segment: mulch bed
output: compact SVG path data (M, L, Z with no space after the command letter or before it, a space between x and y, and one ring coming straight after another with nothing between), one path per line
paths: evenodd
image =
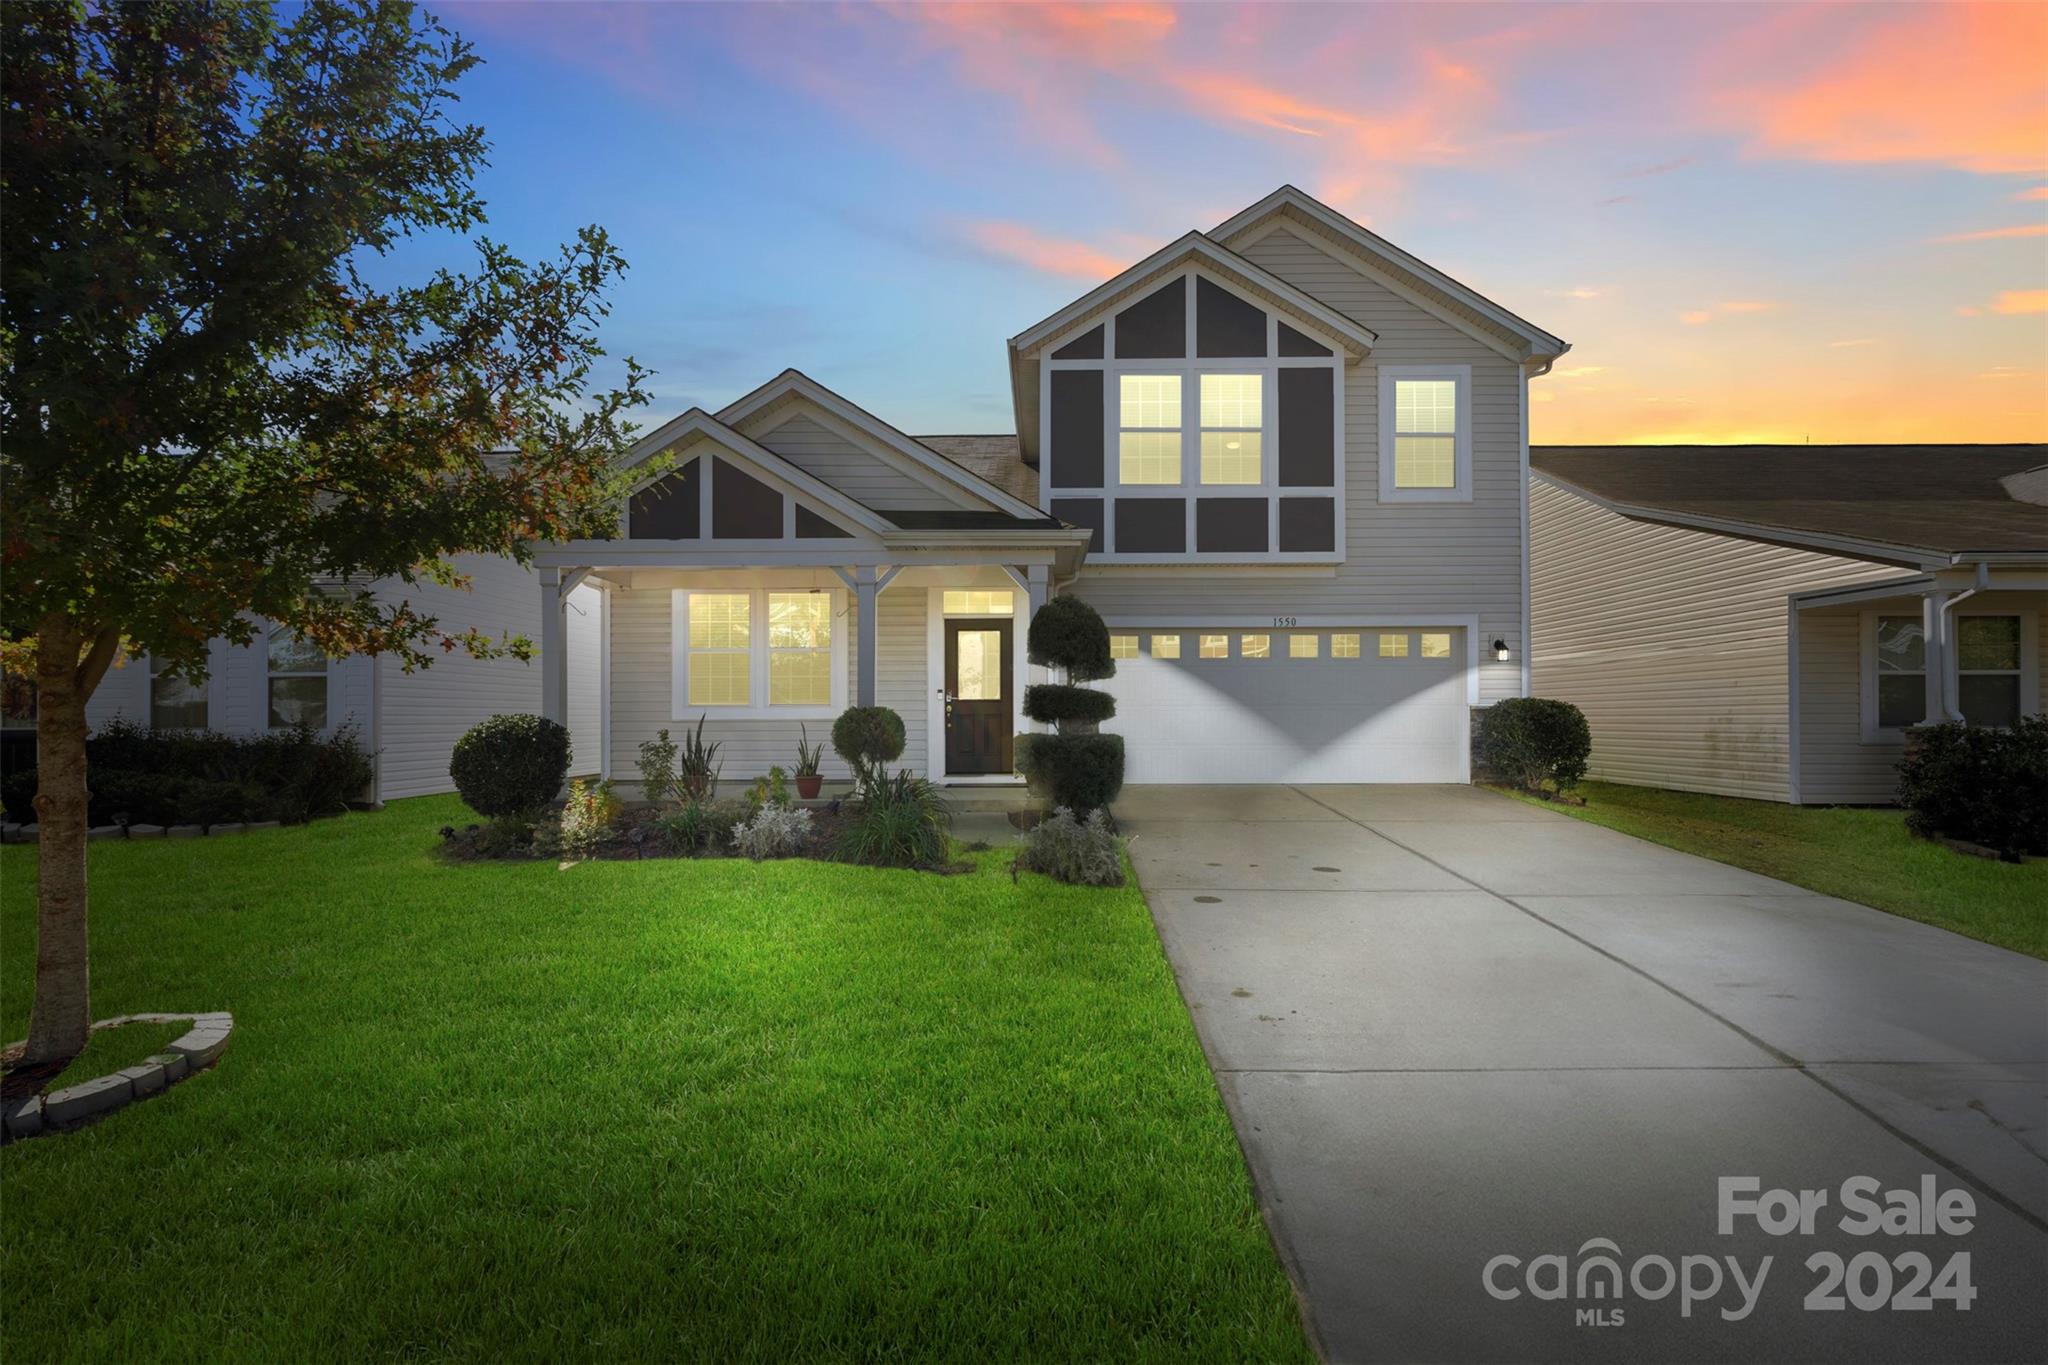
M629 809L618 822L612 840L577 861L624 861L692 859L748 861L728 845L709 849L685 850L674 847L657 821L662 812L649 806ZM520 844L510 851L487 851L479 846L480 839L488 836L487 826L476 824L455 828L452 839L444 835L443 856L455 861L567 861L558 853ZM812 833L802 850L789 856L823 862L844 862L833 854L834 845L853 819L839 801L804 807L812 814ZM912 869L943 875L958 875L975 870L971 862L958 862Z

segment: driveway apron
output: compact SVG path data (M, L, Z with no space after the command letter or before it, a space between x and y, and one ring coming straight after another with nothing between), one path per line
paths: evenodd
M2048 1358L2048 964L1467 787L1135 787L1116 806L1156 924L1234 1122L1271 1228L1325 1356L1337 1361L2010 1361ZM1843 1183L1870 1177L1880 1206L1890 1190L1964 1191L1974 1209L1966 1229L1852 1234ZM1754 1178L1757 1190L1824 1191L1808 1232L1740 1214L1721 1232L1722 1178ZM1961 1254L1973 1300L1915 1307L1916 1251L1937 1274ZM1858 1267L1830 1294L1828 1256ZM1605 1292L1604 1256L1623 1269L1618 1294Z

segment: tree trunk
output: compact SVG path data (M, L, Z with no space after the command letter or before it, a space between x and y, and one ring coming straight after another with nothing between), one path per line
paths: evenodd
M106 665L97 658L80 663L85 634L73 618L54 612L41 623L37 640L37 793L34 802L39 824L37 950L33 1007L23 1066L67 1062L85 1048L90 1022L87 921L87 846L86 701ZM95 642L94 657L102 653L100 642Z

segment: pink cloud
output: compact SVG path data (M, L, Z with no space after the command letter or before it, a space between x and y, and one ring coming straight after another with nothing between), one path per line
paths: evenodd
M2022 4L1947 4L1923 9L1875 11L1821 7L1774 16L1758 28L1769 37L1762 54L1771 59L1788 50L1831 53L1819 67L1798 72L1754 71L1735 88L1714 92L1717 117L1749 131L1754 149L1769 154L1845 163L1923 162L1990 174L2036 173L2048 164L2048 63L2048 7ZM1792 43L1793 32L1836 23L1866 25L1855 37L1805 32L1808 42Z
M997 220L981 220L963 224L964 235L976 247L994 257L1020 263L1036 270L1053 275L1099 281L1115 275L1132 263L1080 241L1047 236L1023 224Z
M2001 239L2020 238L2048 235L2048 223L2023 225L1951 234L1930 239L1932 244L1949 244Z
M1681 322L1693 326L1702 325L1728 316L1757 314L1776 311L1780 305L1774 302L1761 300L1732 300L1718 302L1707 307L1684 312L1679 315Z
M2048 200L2048 185L2035 187L2015 193L2012 197L2015 201L2039 201Z

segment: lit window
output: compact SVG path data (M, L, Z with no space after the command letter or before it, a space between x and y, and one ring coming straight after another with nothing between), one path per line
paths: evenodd
M1394 442L1394 487L1401 489L1451 489L1456 487L1457 445L1457 382L1449 379L1397 379L1394 384L1395 397Z
M1901 728L1921 722L1927 714L1923 623L1919 616L1879 616L1876 625L1876 648L1878 723L1879 728Z
M690 706L746 706L751 701L751 594L743 593L693 593L689 595L688 698Z
M829 706L832 700L832 598L823 592L768 593L768 668L770 705Z
M1200 477L1204 485L1256 485L1262 481L1262 375L1204 374L1200 376Z
M1360 657L1360 635L1356 633L1336 633L1331 636L1331 657L1353 659Z
M1957 705L1968 723L1979 726L2012 727L2021 716L2021 624L2019 616L1962 616L1957 619Z
M326 655L315 645L296 634L290 627L278 626L268 636L267 724L274 729L303 724L319 730L326 728L328 709L328 672Z
M959 631L957 638L957 688L954 699L962 701L999 701L1003 698L1002 631L993 629Z
M1320 636L1311 634L1295 634L1289 636L1289 657L1311 659L1319 657Z
M1110 654L1113 659L1132 659L1138 656L1138 637L1134 634L1111 634L1110 639Z
M1008 590L984 591L970 591L948 590L943 593L943 613L949 615L990 615L1009 616L1014 614L1014 596Z
M1200 658L1209 659L1228 658L1228 636L1219 634L1204 634L1199 636L1198 654Z
M1420 637L1420 657L1438 659L1450 658L1451 653L1451 636L1447 633L1423 633Z
M150 725L158 729L205 729L209 721L206 685L166 671L163 663L153 656L150 660Z
M1240 637L1240 657L1250 659L1263 659L1271 657L1270 636L1263 634L1245 634Z
M1400 658L1407 657L1409 653L1409 637L1405 634L1380 633L1378 637L1378 656L1384 658Z
M1150 648L1152 657L1164 659L1177 659L1181 657L1181 637L1177 634L1153 634L1150 639Z
M1120 377L1118 476L1121 483L1129 485L1169 485L1181 483L1182 388L1180 375L1125 374Z

